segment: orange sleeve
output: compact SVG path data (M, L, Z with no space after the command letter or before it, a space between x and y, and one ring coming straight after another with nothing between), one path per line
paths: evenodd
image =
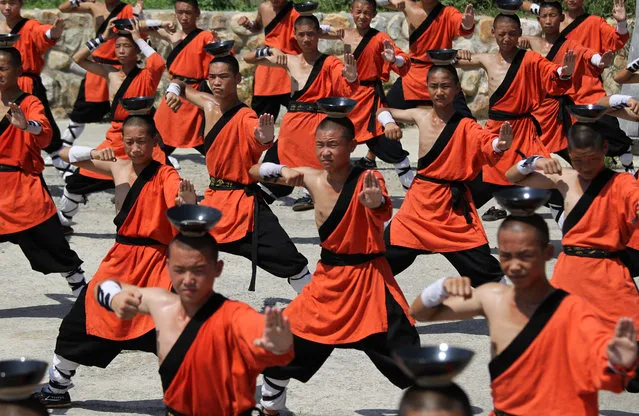
M40 100L33 96L32 96L25 100L19 105L24 113L26 119L38 122L42 127L41 133L37 135L31 135L39 147L44 148L50 144L52 137L52 129L50 124L45 115L44 108Z
M492 143L498 136L489 132L476 122L469 123L468 129L465 133L467 137L472 138L478 146L478 149L475 156L481 160L481 165L486 164L493 166L499 161L504 152L498 153L494 151ZM512 148L506 151L513 151Z
M639 182L635 181L634 179L626 181L623 185L624 189L623 190L624 203L626 215L625 214L626 223L632 225L632 228L637 228L639 225L639 223L635 223L637 217L637 213L639 201Z
M607 23L604 18L600 18L600 29L601 45L604 50L605 51L609 50L613 51L617 51L623 48L629 39L629 32L622 35L616 32L616 28Z
M146 68L150 72L154 90L155 88L156 90L160 82L165 69L165 63L160 54L156 52L149 57L146 61Z
M391 219L392 213L392 202L390 198L386 188L384 179L381 173L375 170L374 173L379 182L382 193L384 199L384 203L378 208L374 209L366 209L367 216L374 222L377 222L383 229L383 223ZM358 198L358 195L354 196Z
M163 193L165 201L167 207L173 207L175 204L175 200L177 196L181 179L179 175L175 169L166 169L166 173L164 175L162 187L163 187Z
M541 84L544 91L551 95L564 95L571 86L572 84L572 79L562 80L557 72L561 65L554 64L537 53L535 57L539 68L539 75L541 78Z
M30 34L36 46L38 54L43 54L49 49L56 45L57 40L51 40L46 37L46 33L53 25L46 25L42 24L33 27L33 33Z

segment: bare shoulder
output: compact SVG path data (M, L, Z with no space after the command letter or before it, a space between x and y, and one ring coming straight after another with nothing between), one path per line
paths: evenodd
M480 286L475 289L475 296L484 304L492 304L497 301L498 301L508 294L509 294L512 289L512 287L502 283L493 282L487 283Z

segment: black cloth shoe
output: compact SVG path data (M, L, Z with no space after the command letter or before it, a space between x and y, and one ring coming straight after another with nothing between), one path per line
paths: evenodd
M353 163L353 166L356 167L363 169L376 169L377 165L375 160L371 160L366 157L362 157L362 158L358 160Z
M32 394L31 398L38 401L46 407L49 408L66 408L71 406L70 396L68 392L62 393L55 393L47 391L47 387L45 387L40 391Z
M626 391L630 393L639 393L639 366L637 369L637 374L634 378L630 380L626 387Z
M482 220L488 222L495 221L506 218L507 217L507 213L505 210L499 209L495 207L490 207L482 216Z
M297 199L294 203L292 207L293 211L304 211L314 209L314 203L310 195L306 195L302 197Z

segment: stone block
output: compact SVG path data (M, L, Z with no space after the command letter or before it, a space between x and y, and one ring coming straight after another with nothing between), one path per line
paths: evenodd
M47 55L47 60L46 60L48 68L54 70L61 70L65 69L69 66L71 62L71 58L68 54L55 50L51 50Z
M402 37L402 38L407 39L409 38L409 25L407 20L405 18L402 23L400 33Z
M474 116L478 119L484 119L488 117L489 99L488 95L482 95L484 94L475 96L472 100L469 100L468 105Z
M347 29L351 27L351 23L347 16L337 13L329 13L324 15L323 19L321 21L322 24L326 24L330 25L334 29Z
M388 19L380 14L377 14L375 18L373 19L371 23L371 27L377 30L382 31L386 31L386 28L388 23Z
M225 14L221 13L215 13L217 14L212 14L209 21L209 30L213 30L217 31L222 30L226 30L227 28L228 20Z
M542 32L541 30L541 26L539 24L536 20L528 19L523 19L521 20L522 26L522 31L524 36L540 36Z
M256 48L261 46L264 45L264 39L265 37L263 33L260 34L255 36L250 37L247 41L246 44L246 48L251 51L256 49Z
M342 55L344 52L344 43L338 40L332 40L320 39L318 44L318 48L322 53L330 55Z
M494 37L492 33L493 17L482 17L479 21L479 37L482 42L486 43L490 43L494 41Z
M393 39L396 40L401 37L401 29L403 22L405 19L403 15L397 12L389 21L386 30L387 34Z
M465 71L461 84L463 92L466 96L472 97L476 95L478 91L481 77L479 70L474 70L470 71Z
M38 19L41 23L48 24L53 24L56 20L58 18L62 16L62 15L59 11L55 10L43 10Z

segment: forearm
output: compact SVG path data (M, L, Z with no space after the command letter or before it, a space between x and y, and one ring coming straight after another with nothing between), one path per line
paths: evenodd
M70 0L65 2L64 2L58 6L59 10L64 13L91 13L91 5L85 1L77 0Z

